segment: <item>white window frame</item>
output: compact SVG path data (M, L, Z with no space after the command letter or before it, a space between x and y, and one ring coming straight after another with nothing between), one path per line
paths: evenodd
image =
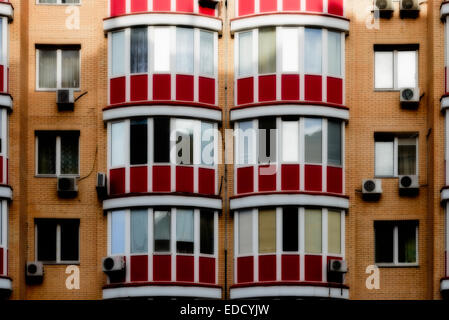
M395 178L399 176L398 171L398 145L416 145L416 164L415 175L419 177L419 135L415 138L403 138L398 136L395 136L392 142L393 144L393 175L377 175L375 171L374 174L375 178ZM376 149L374 145L374 172L376 165ZM410 142L415 139L415 144ZM375 139L374 143L375 145L377 142Z
M62 88L62 53L65 49L58 48L50 49L56 51L57 58L56 61L56 88L41 88L39 85L39 66L40 50L42 50L38 47L34 50L36 50L36 81L35 85L36 91L49 91L51 92L63 89L72 89L77 92L81 90L82 82L82 76L81 51L81 47L77 50L79 53L79 86L72 88Z
M76 3L63 3L62 0L56 0L56 3L45 3L40 1L42 0L36 0L36 5L54 5L71 6L75 5L80 7L82 0L78 0L78 2Z

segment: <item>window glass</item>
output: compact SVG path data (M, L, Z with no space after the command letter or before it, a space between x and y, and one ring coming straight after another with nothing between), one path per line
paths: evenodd
M125 254L125 211L116 211L111 213L111 254Z
M130 55L131 59L131 73L142 73L147 72L148 68L148 30L146 26L142 28L131 28L131 53Z
M335 254L341 254L341 213L338 211L330 211L329 209L328 214L328 252Z
M244 121L239 123L239 131L238 135L239 141L239 164L251 164L253 161L253 146L254 142L253 121Z
M404 224L399 224L398 229L398 263L416 263L416 225L413 223L402 223Z
M341 122L332 120L328 120L328 164L332 165L336 165L340 166L342 163L341 159L342 159L341 152L342 154L342 147L341 126Z
M282 160L286 162L297 162L299 159L299 121L282 121Z
M176 213L176 227L177 243L176 241L177 249L177 253L181 253L192 254L194 251L194 214L193 210L182 209L178 209Z
M271 163L276 162L276 143L277 139L276 134L277 134L276 125L276 118L272 117L267 117L259 119L259 163Z
M282 49L282 72L299 72L299 34L297 28L283 28L281 33Z
M328 74L335 76L341 76L341 33L329 31L328 34Z
M253 44L252 43L252 31L250 32L245 32L239 33L239 76L246 75L251 75L253 72L253 67L252 48Z
M305 138L305 159L306 163L322 163L322 120L313 118L305 118L305 133L304 131Z
M269 28L263 28L259 29L259 74L276 73L276 29L271 27Z
M6 145L4 140L3 137L2 131L3 125L3 111L0 111L0 153L2 153L6 151L3 146L4 144ZM1 23L1 18L0 20L0 25Z
M209 122L201 122L201 156L202 164L205 165L213 165L214 163L214 124Z
M190 165L194 163L194 120L179 119L175 119L176 133L176 148L177 164Z
M3 226L3 204L1 200L0 202L0 245L3 245L3 228L2 230Z
M121 166L125 165L125 155L124 151L126 147L125 134L126 126L125 122L117 122L111 124L111 166Z
M56 223L52 221L38 221L37 224L37 254L38 252L37 259L39 261L56 261L56 251L57 245L56 247L57 236L56 234L57 230Z
M146 209L145 210L139 209L141 210L132 210L131 213L131 253L147 253L148 249L148 213Z
M397 61L398 65L397 68L398 88L403 88L407 87L416 88L416 65L417 65L416 61L417 51L397 51Z
M322 253L322 215L321 210L311 209L306 209L305 212L305 253Z
M416 139L405 139L403 140L399 139L398 144L398 175L416 175Z
M3 63L4 63L3 60L3 25L2 21L3 23L3 18L0 18L0 62Z
M166 72L170 71L170 29L166 27L155 27L154 30L154 37L153 41L154 45L154 68L155 72Z
M294 207L287 207L283 209L283 252L297 252L299 249L299 243L298 238L299 240L298 223L298 208Z
M194 71L194 34L193 29L185 28L176 28L176 58L177 72L180 73L192 74Z
M50 50L38 49L39 57L39 88L57 88L57 50Z
M393 81L394 83L393 76L393 52L375 52L375 88L380 89L387 89L394 87Z
M153 130L154 137L154 163L170 163L170 119L162 117L154 117L154 132Z
M305 69L305 73L310 74L322 74L322 34L321 30L317 29L305 28L305 46L304 50L305 58L304 64Z
M375 176L394 176L394 145L393 141L375 141Z
M214 254L214 211L202 210L200 212L200 254Z
M79 174L79 136L75 135L61 135L61 174Z
M170 233L171 217L169 211L154 211L154 252L170 252Z
M131 119L130 138L130 164L133 165L147 164L148 151L148 132L147 119Z
M62 88L79 88L80 84L80 55L79 57L80 51L78 50L61 50L62 68L61 72L62 82Z
M253 226L252 211L248 210L239 212L238 230L239 238L239 254L249 254L253 253Z
M375 222L375 259L376 263L393 263L394 261L393 257L394 239L394 233L393 235L394 225L391 223Z
M56 136L52 135L38 135L38 174L56 174Z
M259 253L276 253L276 210L259 210Z
M214 76L214 34L210 32L200 31L200 73L205 75Z
M112 62L111 66L112 70L112 76L116 76L125 74L125 31L121 31L112 33Z
M79 221L69 220L68 221L64 221L60 223L61 231L61 261L79 261Z

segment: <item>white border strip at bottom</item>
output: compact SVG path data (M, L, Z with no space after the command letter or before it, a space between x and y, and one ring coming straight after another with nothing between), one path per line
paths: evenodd
M138 297L182 297L197 298L218 299L222 298L221 288L213 288L193 286L161 286L154 285L150 286L110 288L103 289L103 299L114 299Z
M4 278L0 278L0 289L5 290L12 290L12 281L10 279Z
M12 110L13 104L13 102L11 96L9 95L0 94L0 107L4 107L8 108Z
M339 288L312 286L284 286L281 285L277 286L258 286L238 288L231 288L230 295L230 299L256 298L271 297L314 297L321 298L344 299L349 299L349 290L346 288L343 289Z
M0 198L5 198L11 200L12 198L12 189L8 187L4 186L0 186Z
M449 279L448 279L441 281L440 290L442 291L449 290Z

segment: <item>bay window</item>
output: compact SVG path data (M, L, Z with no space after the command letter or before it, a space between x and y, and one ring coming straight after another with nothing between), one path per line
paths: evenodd
M190 74L194 72L194 34L193 29L185 28L176 28L176 69L178 73L183 73Z
M322 74L322 31L319 29L305 28L305 38L304 51L305 58L304 56L305 62L304 60L305 72L307 74Z
M170 248L171 228L170 229L171 221L171 216L170 211L161 211L159 210L154 212L154 252L170 252Z
M252 31L246 32L239 33L239 72L238 72L240 76L249 75L253 75L253 58L252 54L253 42L253 32Z
M267 28L263 28L259 29L259 61L258 59L259 65L258 69L260 74L276 73L276 29L271 27Z
M125 31L121 31L112 33L111 48L112 55L111 60L112 58L111 65L111 76L117 76L125 74L125 49L126 51L125 42Z
M130 62L131 66L131 73L144 73L148 71L148 27L140 27L138 28L131 28L131 44L130 46L131 52L130 56L131 60Z
M155 72L166 72L170 71L170 45L171 33L169 27L154 27L154 37L153 41L154 45L154 68Z
M313 118L305 118L304 130L305 148L305 163L322 163L322 120Z

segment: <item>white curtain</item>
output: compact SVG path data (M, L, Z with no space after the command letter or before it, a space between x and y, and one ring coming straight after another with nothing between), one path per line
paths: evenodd
M338 211L330 211L329 209L328 214L328 253L339 254L341 253L341 213Z
M398 84L398 88L404 88L408 87L415 88L416 86L416 55L417 57L416 51L399 51L397 54L397 64L398 62L397 70Z
M170 29L166 27L155 27L154 30L154 70L157 72L166 72L170 70Z
M328 74L335 76L341 76L341 35L339 32L335 32L329 31L328 34Z
M123 75L125 72L125 31L116 32L112 33L112 76Z
M298 72L299 68L299 33L297 28L283 28L281 33L282 49L282 71L287 72Z
M200 34L200 73L203 74L213 76L214 74L214 36L212 32L201 31Z
M306 28L305 31L305 74L322 74L322 34L321 30L317 29Z
M276 28L269 28L263 28L259 29L259 74L276 73Z
M142 73L147 72L148 68L148 43L147 28L145 27L143 28L135 28L131 29L131 73Z
M176 215L176 225L177 237L177 241L188 242L194 242L194 215L193 210L178 209Z
M322 253L322 214L320 209L306 209L305 214L305 253Z
M239 76L246 75L250 75L253 73L253 69L252 62L253 64L252 51L252 32L247 32L239 33Z
M380 89L390 89L394 87L393 80L393 52L375 52L375 88Z
M80 72L80 67L79 50L62 50L62 88L79 88Z
M282 121L282 155L283 161L290 162L297 162L299 158L299 152L298 154L299 146L299 121Z
M148 249L148 214L147 210L132 210L131 213L131 253L146 253Z
M243 211L239 212L238 230L239 238L239 254L249 254L253 253L253 221L252 217L253 215L251 210L246 210L248 211Z
M49 50L39 49L39 88L56 88L57 84L56 74L57 66L57 50Z
M382 142L380 141L375 141L375 176L393 176L394 172L394 145L393 141Z
M176 62L177 67L176 69L178 73L187 74L193 74L194 70L194 34L193 29L185 28L176 28Z
M111 166L125 166L125 155L124 151L126 146L125 135L126 126L125 122L119 122L111 124Z

